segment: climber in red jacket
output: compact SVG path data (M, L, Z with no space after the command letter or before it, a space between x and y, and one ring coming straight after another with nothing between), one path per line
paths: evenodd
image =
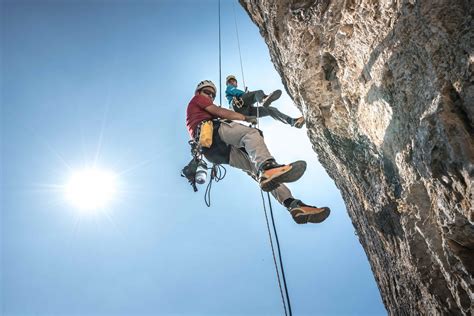
M202 132L201 128L204 122L213 121L212 134L212 145L208 148L203 148L203 155L212 163L227 164L245 171L259 182L262 191L270 191L277 200L288 209L295 221L300 224L310 222L315 224L323 221L330 215L330 209L326 207L317 207L308 205L299 200L294 198L285 183L297 181L303 174L306 169L306 161L297 161L287 165L278 164L270 153L259 130L233 121L246 121L252 123L256 123L256 118L225 109L213 104L216 93L216 86L209 80L204 80L197 85L194 96L187 107L186 118L186 124L190 137L199 141Z

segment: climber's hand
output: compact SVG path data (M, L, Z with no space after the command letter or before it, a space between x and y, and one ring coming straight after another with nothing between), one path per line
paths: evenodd
M245 119L245 121L251 123L251 125L257 125L257 117L253 116L246 116Z

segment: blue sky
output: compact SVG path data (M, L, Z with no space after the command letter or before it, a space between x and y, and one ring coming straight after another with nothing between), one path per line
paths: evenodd
M212 208L205 207L203 199L204 187L196 194L179 173L190 157L184 120L186 107L198 82L203 79L219 80L218 53L217 1L1 1L1 302L4 315L282 315L282 309L258 186L245 173L229 168L226 178L212 187ZM310 204L331 206L332 214L323 224L296 225L283 207L273 203L294 315L375 315L386 314L365 254L357 239L339 192L318 162L304 129L297 130L266 118L260 122L271 152L281 163L303 158L310 164L305 176L290 187L296 197ZM74 170L93 164L119 173L120 193L107 208L96 214L82 215L66 201L60 188ZM270 59L268 50L256 27L239 5L235 5L241 41L246 83L251 89L284 89ZM222 1L223 76L232 73L241 78L232 2ZM276 104L283 111L294 116L300 114L285 94Z

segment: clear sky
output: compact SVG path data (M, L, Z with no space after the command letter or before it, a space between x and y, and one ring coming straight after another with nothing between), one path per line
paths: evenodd
M184 124L185 110L199 80L210 79L218 84L218 28L217 1L15 1L1 2L1 285L1 306L3 315L283 315L282 306L275 274L258 185L244 173L229 167L226 178L212 187L212 208L206 208L203 200L204 186L195 194L179 171L190 159L187 131ZM382 315L386 313L365 254L359 243L339 192L318 161L304 129L298 130L266 118L260 122L270 150L281 163L304 158L310 165L302 180L290 186L295 196L307 203L332 207L332 215L322 224L297 225L282 206L273 203L294 315ZM113 170L119 174L120 192L109 206L95 214L82 214L65 200L61 187L73 171L91 165ZM257 28L239 5L235 6L241 41L246 84L251 89L284 89ZM241 78L232 2L222 1L223 76L232 73ZM288 114L300 115L285 94L275 105Z

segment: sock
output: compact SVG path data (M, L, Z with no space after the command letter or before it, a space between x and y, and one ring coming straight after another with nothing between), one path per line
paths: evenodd
M290 205L295 199L293 198L287 198L283 203L286 208L288 208Z

